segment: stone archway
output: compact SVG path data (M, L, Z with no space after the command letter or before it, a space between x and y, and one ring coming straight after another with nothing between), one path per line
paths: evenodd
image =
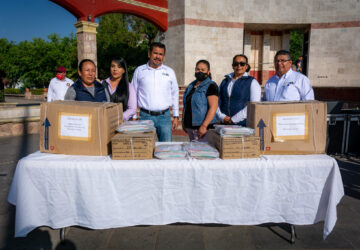
M95 18L108 13L125 13L134 15L143 18L152 23L162 31L166 31L168 26L168 0L50 0L67 10L75 16L78 21L75 25L77 29L76 33L78 45L78 62L85 58L92 59L97 65L96 29L99 25L94 22Z

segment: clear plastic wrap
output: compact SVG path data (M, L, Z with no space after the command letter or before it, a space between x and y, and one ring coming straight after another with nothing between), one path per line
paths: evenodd
M126 121L122 124L117 127L116 131L118 132L127 134L128 133L143 133L155 131L155 129L154 124L152 120L137 120L135 121Z
M239 137L245 136L254 135L255 131L254 129L237 125L214 125L215 129L216 132L222 136L226 136Z
M174 144L168 143L170 144L164 144L156 146L155 149L154 156L159 159L167 160L176 159L186 159L187 157L187 153L185 150L184 151L183 144Z
M219 152L214 148L208 144L203 142L198 142L194 141L186 144L184 144L184 148L190 158L199 159L214 159L219 158Z

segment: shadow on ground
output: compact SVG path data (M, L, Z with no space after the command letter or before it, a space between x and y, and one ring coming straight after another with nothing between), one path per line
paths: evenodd
M354 198L359 199L360 199L360 157L346 156L338 156L336 158L341 172L342 178L344 185L345 194Z

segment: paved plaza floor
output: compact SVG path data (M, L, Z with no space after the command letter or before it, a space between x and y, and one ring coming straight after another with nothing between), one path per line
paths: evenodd
M161 226L140 226L101 230L93 230L77 227L67 228L65 236L66 240L64 244L60 244L60 230L54 230L47 227L42 227L34 230L24 238L14 238L15 208L7 202L7 195L18 160L28 154L39 150L39 135L27 135L15 137L0 137L0 249L130 249L179 249L183 250L198 249L214 250L233 249L360 249L360 159L356 157L347 157L335 156L340 167L346 193L337 208L338 218L335 228L326 240L322 240L323 230L323 223L305 226L295 226L298 238L294 244L290 244L290 227L285 224L269 224L253 226L233 226L217 224L200 225L196 224L176 224ZM182 141L188 138L177 136L175 140Z

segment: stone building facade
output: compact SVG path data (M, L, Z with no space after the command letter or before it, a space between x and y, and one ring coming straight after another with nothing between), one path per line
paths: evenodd
M251 73L264 85L267 79L274 74L273 57L277 49L289 49L289 30L301 30L305 31L304 40L304 50L307 74L314 87L347 87L360 88L360 0L304 0L300 1L288 0L176 0L168 0L168 29L165 34L164 42L167 46L166 64L174 68L177 74L179 85L188 85L194 78L195 63L200 59L206 59L210 61L213 78L219 84L224 75L232 71L232 57L236 54L245 53L249 58L252 69Z
M93 22L96 17L113 12L127 13L142 17L153 23L162 31L166 30L164 42L167 46L165 63L173 68L177 74L179 86L187 86L194 78L194 71L196 60L205 59L210 60L213 79L219 84L225 75L232 71L231 63L234 55L243 53L248 56L252 70L250 74L255 77L263 85L274 73L273 57L278 49L289 49L290 30L302 30L304 34L304 44L303 49L305 70L315 90L316 99L360 101L360 0L220 0L95 0L50 0L70 11L79 20L76 24L78 44L78 59L91 58L96 62L96 30L97 24Z

